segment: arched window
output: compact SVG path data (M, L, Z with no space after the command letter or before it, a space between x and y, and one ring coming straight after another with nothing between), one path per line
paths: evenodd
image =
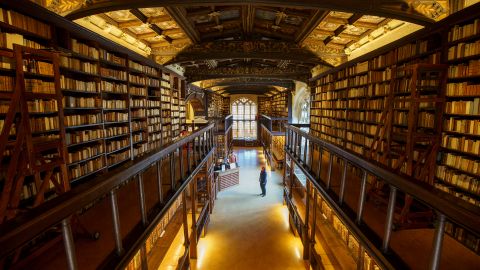
M257 112L257 105L252 101L246 98L240 98L232 103L233 125L233 138L238 139L257 139L257 123L255 119Z
M299 122L299 123L303 123L307 124L310 123L310 97L308 97L304 99L301 105L301 116Z

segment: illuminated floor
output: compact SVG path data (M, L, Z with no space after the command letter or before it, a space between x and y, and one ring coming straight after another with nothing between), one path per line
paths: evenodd
M242 148L236 150L240 167L240 185L221 192L216 203L206 237L200 240L198 248L198 261L192 261L192 269L205 269L209 270L222 269L240 270L247 269L305 269L304 263L301 257L303 250L300 239L293 236L288 227L288 209L282 205L282 196L281 175L280 171L269 172L266 197L257 196L261 193L258 181L260 169L265 161L260 148Z

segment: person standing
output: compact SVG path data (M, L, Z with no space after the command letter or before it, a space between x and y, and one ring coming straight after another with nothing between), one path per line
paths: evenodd
M264 197L266 195L266 191L267 175L265 168L266 167L262 167L262 170L261 170L259 179L260 185L262 192L261 196Z

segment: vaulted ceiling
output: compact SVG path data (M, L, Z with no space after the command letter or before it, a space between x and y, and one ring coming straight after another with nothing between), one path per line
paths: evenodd
M304 0L284 1L276 0L246 1L226 0L156 0L30 0L40 3L49 9L61 15L78 22L95 24L99 28L98 32L107 31L123 38L129 37L137 43L131 42L162 64L178 64L185 68L185 74L189 82L202 81L223 93L239 92L243 86L244 92L273 93L291 85L293 80L306 81L311 75L312 67L331 67L346 61L348 53L377 36L404 22L427 25L448 15L448 1L396 0Z

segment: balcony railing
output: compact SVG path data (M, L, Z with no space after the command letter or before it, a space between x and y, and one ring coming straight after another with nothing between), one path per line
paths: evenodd
M404 193L425 206L433 210L436 214L435 230L429 269L438 269L441 257L442 245L444 238L446 219L461 227L478 237L480 233L480 213L479 208L468 204L454 196L435 189L406 176L398 175L379 163L368 161L359 156L309 134L292 125L286 125L286 144L285 149L286 153L301 169L308 179L337 213L368 252L383 269L393 269L397 258L392 254L390 242L394 225L394 219L395 207L398 193ZM389 186L390 190L386 212L383 234L372 237L372 231L365 226L364 217L364 211L367 195L367 180L369 176L379 179ZM345 202L347 186L354 186L347 176L349 172L348 167L355 168L361 177L359 188L355 190L348 189L358 197L356 206L348 206ZM342 160L340 168L342 172L339 184L334 186L332 169L334 161ZM328 158L327 166L322 166L324 156Z
M124 267L144 244L147 238L175 201L179 197L213 152L214 146L214 124L211 124L169 145L158 152L150 154L138 160L130 162L104 175L98 177L76 188L33 209L26 215L4 223L0 227L0 258L4 258L52 227L61 224L64 247L69 269L77 269L75 246L70 223L71 217L87 206L107 197L112 213L112 231L114 235L115 248L101 266L108 269ZM127 236L122 238L120 227L120 211L117 198L117 189L132 180L137 181L139 203L140 223ZM156 169L156 180L158 184L158 201L153 212L147 213L143 173L152 167ZM162 162L165 158L170 160L170 179L162 179ZM165 183L169 184L170 188L167 196L163 197ZM174 174L179 171L179 175Z
M288 123L288 118L284 117L272 117L265 115L260 115L259 118L260 126L264 126L273 136L278 135L284 135L285 130L284 126Z

